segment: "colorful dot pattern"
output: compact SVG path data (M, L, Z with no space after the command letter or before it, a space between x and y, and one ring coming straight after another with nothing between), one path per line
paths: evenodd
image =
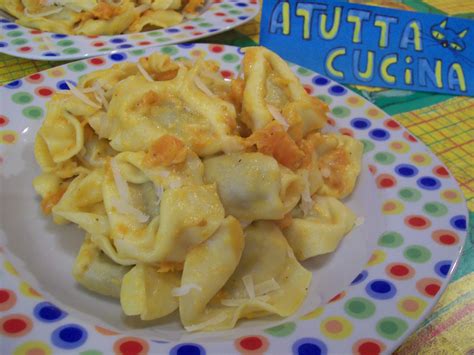
M57 34L36 30L18 25L0 16L0 26L2 30L0 37L0 48L2 52L13 56L39 60L69 60L78 59L135 48L145 49L150 47L196 40L223 32L248 22L258 14L259 5L257 0L231 0L227 1L215 0L207 0L204 9L197 17L186 21L178 25L168 28L139 33L108 36L84 36Z
M67 352L94 355L103 353L126 354L203 354L226 353L257 354L274 353L313 354L344 353L376 354L393 350L426 314L446 285L465 237L466 225L466 211L462 194L447 169L396 122L381 111L343 87L304 68L292 66L309 92L327 101L331 109L330 125L341 132L359 138L364 144L364 163L373 175L374 189L380 196L380 206L386 231L378 238L377 246L363 270L354 271L354 278L346 290L342 290L327 303L300 317L242 335L230 340L207 342L203 340L177 342L139 337L114 330L112 325L100 325L88 324L41 295L42 289L36 290L22 280L21 275L7 259L5 253L0 253L0 264L6 287L0 289L0 330L7 353L18 354L36 353L47 354ZM104 69L118 62L133 61L154 50L146 49L92 58L35 74L7 85L0 90L7 103L0 117L0 164L8 158L3 146L19 144L21 134L26 128L38 130L45 113L45 103L56 90L65 89L65 80L75 83L81 75L93 70ZM221 63L222 75L228 77L238 72L238 64L242 55L240 49L221 45L181 44L154 49L178 58L211 58ZM247 3L233 1L229 2L217 2L235 8ZM139 34L136 39L144 42L149 35ZM121 45L127 42L115 40L114 45ZM152 38L161 38L156 32Z

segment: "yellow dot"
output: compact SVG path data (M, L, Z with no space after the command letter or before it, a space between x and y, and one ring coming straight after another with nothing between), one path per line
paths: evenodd
M47 344L43 342L39 341L29 341L24 343L19 346L14 350L13 355L48 355L52 354L52 350L50 346Z
M419 318L427 306L427 302L422 299L418 297L412 296L408 296L398 300L397 307L400 312L406 316L413 319L419 319Z
M321 332L328 338L332 339L337 340L345 339L351 335L353 331L353 326L351 322L345 318L338 316L327 317L321 324L320 327Z
M18 276L18 273L14 266L8 261L5 261L4 264L4 269L11 274L15 276Z
M305 320L309 320L314 319L322 315L324 311L324 307L320 307L322 306L315 308L314 310L306 314L299 319Z
M21 283L19 287L21 293L25 296L31 298L41 298L41 295L34 289L28 284L25 282L21 282Z
M398 200L393 199L389 199L384 202L382 206L382 213L386 215L394 215L402 213L405 209L403 204Z
M373 266L382 263L386 260L387 256L385 252L382 250L375 250L372 254L368 262L367 261L367 266Z
M442 191L440 195L443 200L452 203L459 203L463 202L463 198L461 193L458 191L454 189L447 189L443 191Z
M130 34L130 39L135 40L140 40L145 38L146 37L142 34L132 34L131 36Z
M389 148L393 151L397 153L402 153L400 154L407 153L410 149L410 145L409 147L408 143L401 141L394 141L390 143Z
M386 117L385 116L384 112L376 108L373 107L366 110L366 116L367 114L368 118L375 119L380 119L384 117Z
M424 153L417 153L411 155L410 159L415 165L422 166L427 166L431 165L432 161L431 157L428 154Z
M0 144L14 144L16 143L18 139L18 135L17 132L10 130L3 130L5 131L0 131Z
M41 37L33 37L32 40L34 42L43 42L43 38Z
M362 107L365 103L365 102L361 97L355 96L351 96L347 98L346 101L347 104L352 107Z
M55 67L57 68L53 68L47 71L48 76L55 78L63 77L65 74L66 73L64 69L60 67Z

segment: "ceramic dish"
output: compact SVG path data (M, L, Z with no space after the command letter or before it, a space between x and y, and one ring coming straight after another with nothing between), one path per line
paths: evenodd
M83 354L135 353L204 354L256 353L283 354L369 353L392 352L426 316L446 286L457 262L465 237L467 211L463 197L454 179L438 159L394 120L367 101L344 87L313 72L295 65L291 67L301 80L308 92L327 102L331 108L329 128L362 140L365 147L363 170L354 193L346 202L365 222L347 236L335 253L328 257L320 257L303 264L315 274L308 298L297 314L287 319L269 318L241 322L229 332L186 334L174 316L144 326L122 316L119 302L88 293L74 283L71 270L76 253L82 241L82 234L77 228L55 225L41 214L38 200L31 185L31 179L40 172L33 158L33 141L45 112L45 103L55 90L67 88L65 80L75 83L80 76L88 72L109 67L118 61L136 61L141 56L158 50L173 57L203 57L221 62L221 74L226 78L237 73L242 54L239 48L218 45L186 44L122 53L84 60L48 70L11 83L0 89L2 112L0 116L0 198L1 204L0 255L2 284L0 292L0 332L3 338L2 353L24 353L35 350L45 354L70 350Z
M259 6L257 0L207 0L204 8L197 17L186 21L178 25L167 28L145 32L107 36L87 36L56 34L37 30L18 25L5 18L0 13L0 52L14 56L37 60L56 60L61 61L78 59L112 53L133 48L143 48L192 41L229 30L251 20L259 12Z

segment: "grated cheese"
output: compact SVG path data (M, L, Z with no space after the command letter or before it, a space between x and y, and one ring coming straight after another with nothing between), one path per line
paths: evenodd
M257 296L259 296L280 289L280 285L278 284L274 278L271 279L263 282L259 284L255 285L255 292Z
M291 259L295 259L295 257L293 249L290 247L288 247L287 250L287 256Z
M242 280L244 284L246 291L248 295L251 299L255 298L256 294L255 293L255 289L252 276L251 274L250 274L243 277Z
M101 107L97 104L92 101L83 93L74 86L72 85L66 80L65 82L68 87L72 93L72 94L85 103L90 106L95 108L100 109Z
M193 289L194 289L200 292L202 291L202 289L199 285L191 283L192 284L186 284L176 288L172 289L172 296L177 297L183 296L187 294Z
M114 180L121 200L128 204L130 203L130 195L128 185L124 178L122 176L120 172L120 170L116 161L115 158L110 160L110 164Z
M312 208L314 203L311 197L311 195L309 185L309 176L308 171L304 170L302 174L303 175L304 183L304 188L302 192L301 198L301 202L300 206L304 216L305 216L310 212Z
M27 8L25 6L24 13L27 17L35 18L42 17L46 17L60 12L64 9L62 7L56 8L39 13L30 13Z
M268 104L267 103L267 108L268 110L276 121L281 124L286 132L290 126L284 117L281 113L279 109L272 105Z
M205 85L199 77L195 76L193 79L194 83L196 86L198 88L204 93L208 96L213 97L218 97L213 93L212 93L210 89Z
M223 299L221 302L222 305L230 307L238 307L249 302L249 299L245 298L243 299ZM255 298L254 300L257 301L266 302L270 300L270 297L266 295L262 296L260 296Z
M139 62L136 63L138 69L143 76L144 76L147 81L154 82L153 78L150 76Z
M112 199L111 202L113 207L115 207L118 212L122 214L126 214L130 215L136 219L141 223L145 223L149 220L150 216L147 215L138 209L127 203L121 199Z
M357 227L358 227L364 224L365 222L365 218L363 217L357 217L354 223L354 226Z
M216 325L221 323L225 320L227 319L227 315L223 313L220 313L219 315L204 322L189 326L185 326L186 330L191 332L193 331L197 331L205 328L209 326Z
M103 107L107 110L108 110L109 104L105 96L105 93L103 89L98 82L95 82L93 87L94 91L93 91L97 101L102 103ZM82 91L85 92L85 90Z

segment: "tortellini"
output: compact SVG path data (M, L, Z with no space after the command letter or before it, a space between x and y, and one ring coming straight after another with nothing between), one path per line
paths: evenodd
M101 0L0 0L0 9L4 10L16 17L19 24L44 31L67 34L91 35L114 35L124 33L132 33L160 28L165 28L182 23L188 14L196 14L204 4L204 0L123 0L119 1Z
M156 53L139 59L138 63L123 63L82 76L77 86L55 94L47 106L47 116L35 139L35 156L43 172L33 180L33 186L42 199L41 208L56 224L74 223L84 231L85 238L73 268L73 274L78 283L93 292L119 299L124 314L148 321L177 313L186 331L212 331L234 328L241 318L251 319L268 315L288 316L296 312L307 296L313 274L301 265L299 261L334 251L354 225L356 216L340 199L352 193L361 167L362 144L351 137L334 134L321 134L325 121L326 105L308 95L282 59L264 48L247 49L244 59L244 76L225 81L221 76L218 64L211 61L174 61L168 56ZM138 4L147 6L155 12L199 6L199 2L141 0Z

